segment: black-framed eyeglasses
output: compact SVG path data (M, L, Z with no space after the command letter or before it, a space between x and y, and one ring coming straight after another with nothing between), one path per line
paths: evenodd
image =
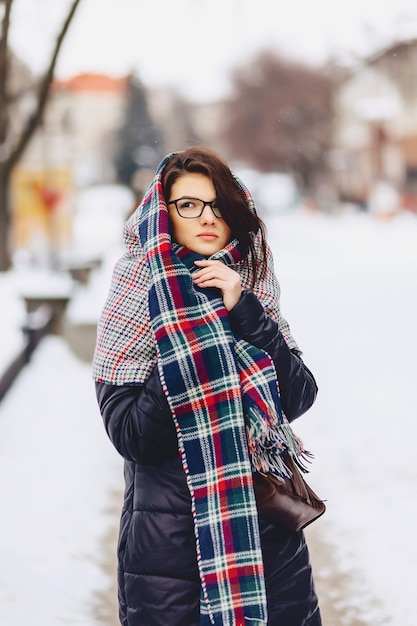
M197 198L185 197L167 202L167 205L174 204L180 217L187 219L194 219L201 216L206 206L210 206L213 213L216 218L221 218L222 216L220 210L216 204L216 200L210 201L204 201Z

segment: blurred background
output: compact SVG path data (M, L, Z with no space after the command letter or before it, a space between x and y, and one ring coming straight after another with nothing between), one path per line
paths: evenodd
M23 626L30 611L32 625L116 625L115 558L117 529L123 483L122 463L108 441L96 406L90 369L98 318L108 290L114 261L122 254L122 226L139 202L162 156L191 145L207 145L220 153L251 190L266 226L282 291L282 309L320 386L318 402L295 428L315 454L310 483L328 500L328 512L307 532L325 626L415 626L413 595L417 550L414 529L416 474L414 455L416 426L417 204L417 10L414 0L352 1L346 6L324 0L278 3L273 0L153 0L0 0L0 453L0 623Z

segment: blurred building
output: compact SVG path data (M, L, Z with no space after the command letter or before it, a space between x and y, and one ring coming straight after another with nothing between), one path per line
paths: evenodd
M114 156L114 136L122 121L125 109L127 77L112 77L100 74L83 73L64 81L58 80L54 82L43 126L40 128L25 154L22 164L46 167L58 165L69 168L78 185L83 186L100 182L114 182L115 173L113 164Z
M127 77L115 78L99 74L81 74L68 80L54 82L43 123L35 134L18 166L14 170L12 184L13 212L13 235L15 248L28 248L36 255L43 249L58 248L68 243L71 237L71 225L74 193L76 189L98 183L110 183L115 181L114 159L115 136L124 114Z
M340 198L368 206L370 197L376 194L375 188L384 185L399 194L399 204L417 211L417 39L409 41L397 43L365 60L362 65L340 83L335 96L334 149L329 157Z
M11 143L21 130L26 118L26 113L30 110L33 97L31 91L34 80L34 76L28 67L11 51L9 51L10 56L9 60L10 66L10 70L8 74L8 95L12 104L9 111L10 117L8 121L10 126L9 131ZM2 144L0 149L8 151L10 147L6 145Z
M43 122L36 132L14 172L12 181L13 235L15 249L26 248L38 257L46 247L50 253L52 247L59 249L71 243L73 217L76 209L78 192L92 186L117 184L115 161L118 145L120 130L126 118L129 76L113 77L101 74L84 73L65 80L57 80L53 83ZM171 88L158 88L153 90L147 89L147 100L150 114L162 137L161 141L164 154L202 141L212 145L218 128L218 108L192 104L184 100ZM139 169L133 182L137 192L143 192L153 176L153 170ZM16 121L27 118L34 103L30 101L30 92L27 101L23 100L25 108L20 118L16 109Z

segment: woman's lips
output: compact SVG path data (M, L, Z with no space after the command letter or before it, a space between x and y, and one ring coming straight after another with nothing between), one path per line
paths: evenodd
M209 232L205 233L200 233L197 237L206 241L212 241L218 238L218 235L214 233Z

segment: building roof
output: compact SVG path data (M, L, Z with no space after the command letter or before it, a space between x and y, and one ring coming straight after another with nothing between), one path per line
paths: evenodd
M114 77L103 74L91 73L82 73L65 80L55 80L53 85L54 91L90 92L109 93L122 93L126 91L129 76Z

